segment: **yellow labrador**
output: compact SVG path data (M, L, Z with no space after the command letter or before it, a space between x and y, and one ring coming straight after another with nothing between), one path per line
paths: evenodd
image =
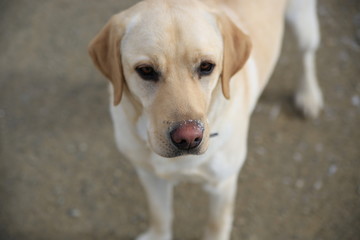
M237 177L246 157L249 120L257 100L272 73L280 52L284 25L284 17L288 18L296 33L303 56L304 74L295 98L297 104L307 116L313 117L317 116L322 107L322 95L317 83L314 64L315 52L319 43L319 34L316 10L316 0L154 0L146 0L114 16L110 20L90 44L89 51L95 65L110 81L112 100L111 111L118 148L134 165L148 196L151 223L148 231L139 236L139 240L166 240L172 238L172 192L174 184L183 180L195 181L202 184L209 193L210 199L210 218L203 239L225 240L230 238Z

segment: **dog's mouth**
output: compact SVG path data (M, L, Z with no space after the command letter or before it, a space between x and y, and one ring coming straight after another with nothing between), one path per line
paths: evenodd
M207 151L208 145L208 140L212 138L216 137L220 134L216 133L213 133L208 135L197 147L193 148L189 148L189 147L182 149L177 148L173 143L170 143L171 140L168 140L168 143L164 150L156 153L165 158L173 158L190 155L194 155L194 156L203 154Z
M201 149L197 149L193 150L191 149L189 150L174 150L163 156L163 157L170 158L174 158L183 156L192 155L201 155L205 153L206 152L206 148L204 151L199 150Z

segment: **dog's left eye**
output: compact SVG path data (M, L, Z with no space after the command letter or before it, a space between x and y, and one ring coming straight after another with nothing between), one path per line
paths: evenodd
M157 81L159 78L159 74L153 67L146 65L142 65L144 66L140 66L135 69L136 71L143 80L150 81Z
M212 62L203 61L202 63L201 61L200 67L199 65L198 71L201 77L202 76L206 76L211 74L215 67L215 64L211 63Z

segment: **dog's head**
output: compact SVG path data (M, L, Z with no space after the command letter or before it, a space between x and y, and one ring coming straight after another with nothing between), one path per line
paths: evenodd
M249 55L251 45L248 37L223 13L199 1L193 0L176 1L172 0L149 0L140 3L131 8L112 17L106 25L90 44L89 49L90 54L97 68L111 81L114 92L114 104L119 105L123 92L130 95L132 100L141 107L141 111L147 120L147 134L148 142L153 151L164 157L174 157L186 154L201 154L206 151L210 134L207 118L209 106L214 89L220 81L223 93L226 98L230 97L229 81L232 76L242 68Z

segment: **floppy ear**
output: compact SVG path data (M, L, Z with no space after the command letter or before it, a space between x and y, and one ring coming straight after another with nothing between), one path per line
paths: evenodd
M110 80L113 86L114 92L114 105L118 105L121 99L124 82L124 78L122 68L120 52L120 43L122 36L124 32L124 27L120 18L119 14L112 17L109 21L98 34L90 43L88 49L90 55L96 67L102 72L104 76Z
M223 38L223 62L222 79L221 77L223 94L228 100L230 97L230 81L231 77L241 69L247 60L250 54L251 46L251 42L249 37L239 29L229 17L223 14L219 18L219 23Z

